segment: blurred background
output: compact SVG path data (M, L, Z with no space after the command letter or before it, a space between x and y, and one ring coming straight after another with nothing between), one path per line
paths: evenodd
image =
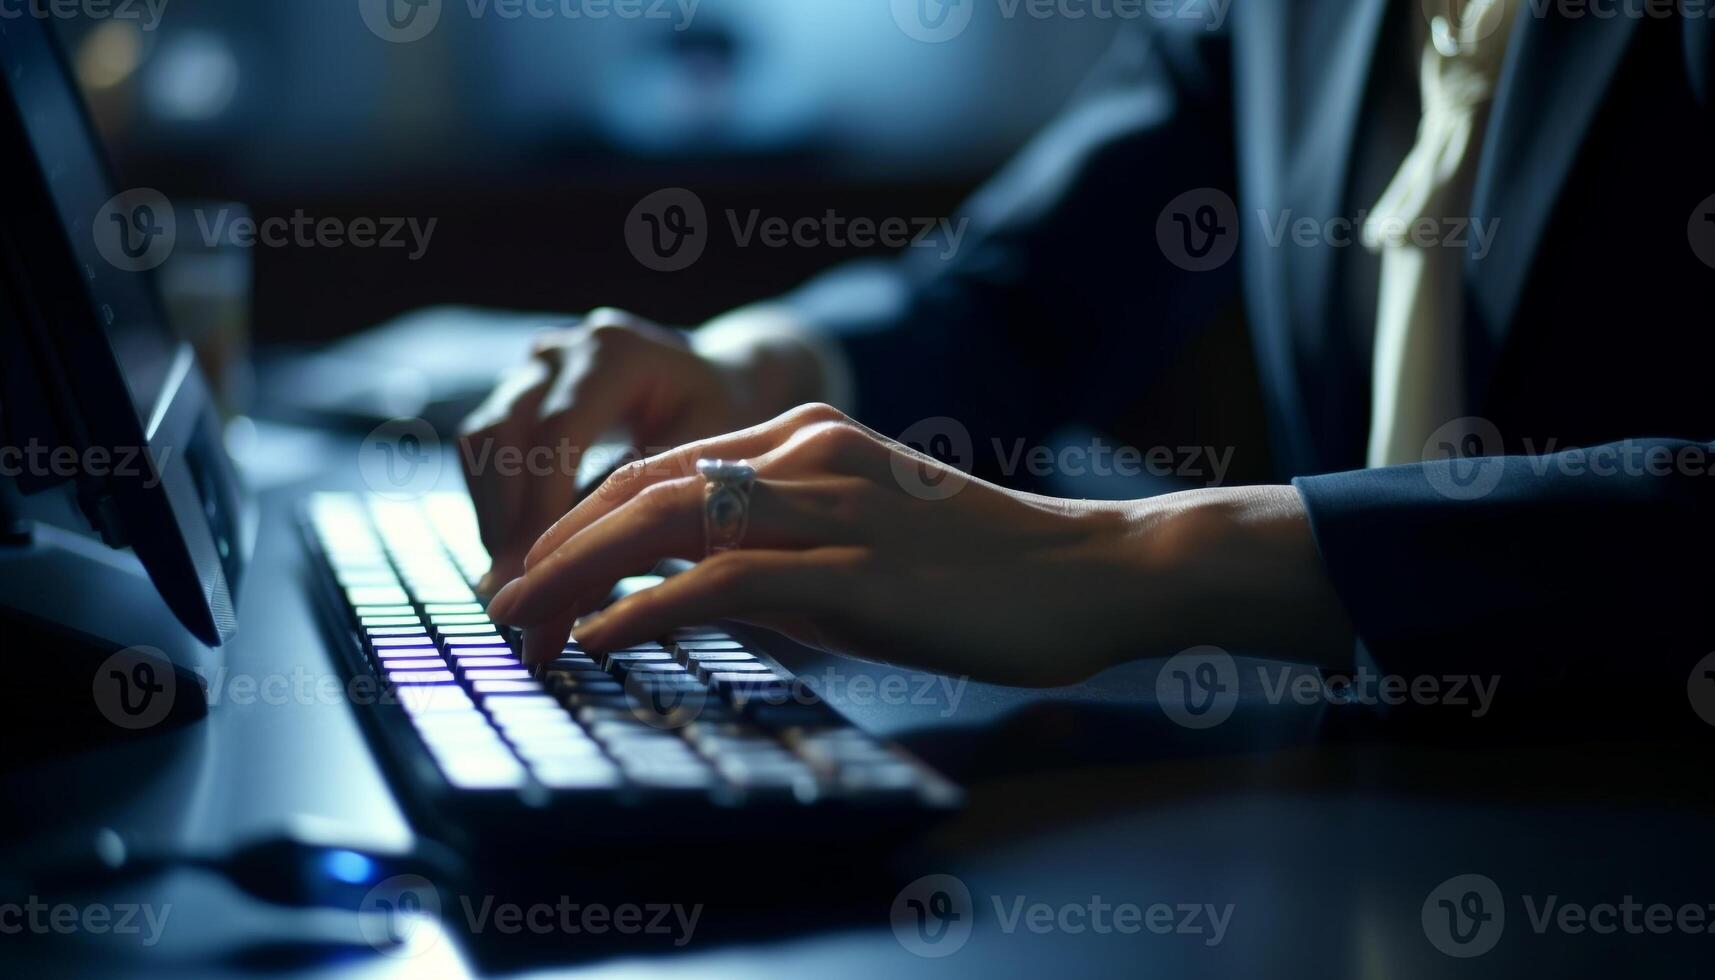
M65 21L61 30L124 187L156 187L175 201L242 201L258 220L303 211L316 218L390 216L438 219L432 246L418 261L395 249L253 248L253 338L262 345L333 340L415 307L452 302L529 310L580 311L599 305L623 306L664 322L686 324L792 286L820 268L862 254L850 249L738 249L721 233L694 267L681 273L652 272L633 259L621 235L626 215L645 194L664 187L691 186L721 222L727 208L784 216L944 216L1066 100L1115 30L1112 19L1006 18L980 7L954 43L926 43L905 34L885 0L648 0L629 17L611 0L445 0L432 32L410 43L394 43L367 26L360 0L293 0L289 3L171 0L157 23L122 19Z

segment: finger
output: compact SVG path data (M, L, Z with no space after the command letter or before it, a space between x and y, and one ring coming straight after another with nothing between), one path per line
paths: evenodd
M842 596L850 597L850 571L857 554L854 548L827 548L808 551L747 551L723 553L654 587L633 594L580 624L574 632L578 643L587 651L602 652L661 637L677 628L720 620L825 614L835 610Z
M531 627L553 616L570 598L611 583L640 568L650 567L664 558L700 559L705 553L704 527L705 481L696 477L652 485L620 508L604 516L506 588L490 604L489 613L495 620L522 627ZM786 498L801 494L801 485L761 481L752 489L745 543L750 548L801 548L824 543L831 530L810 506L788 504Z
M529 363L510 370L482 405L465 420L459 433L459 457L477 516L482 540L491 555L499 551L506 539L517 511L512 498L518 488L504 480L493 465L493 453L501 447L518 444L526 438L551 377L550 366L541 359L532 359Z
M655 484L696 476L695 463L701 459L753 459L779 448L802 426L825 419L828 413L840 414L826 406L804 406L775 419L737 432L696 441L621 468L550 527L532 547L523 564L527 571L561 547L575 535Z
M575 609L569 609L542 625L524 631L521 654L524 662L531 666L551 662L557 658L566 645L579 614Z
M506 548L522 560L512 569L516 574L538 538L573 505L577 496L579 467L586 452L603 434L623 424L631 413L630 396L634 390L634 367L621 363L593 370L587 354L573 354L541 401L535 441L528 449L524 491L518 501L521 513L507 534Z

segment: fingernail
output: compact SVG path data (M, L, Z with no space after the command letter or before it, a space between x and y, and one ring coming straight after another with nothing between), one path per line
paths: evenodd
M517 578L509 582L494 595L489 604L488 611L490 618L498 622L504 623L512 610L511 606L516 604L518 595L522 592L524 578Z

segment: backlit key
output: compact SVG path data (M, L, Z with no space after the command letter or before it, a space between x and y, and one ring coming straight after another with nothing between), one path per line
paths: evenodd
M420 647L433 648L433 641L426 635L420 636L384 636L371 638L372 645L379 648Z
M381 606L370 605L355 607L354 612L358 617L397 616L409 616L415 619L415 610L410 605L385 605Z
M395 670L389 665L386 676L390 682L396 685L451 684L456 682L451 670Z

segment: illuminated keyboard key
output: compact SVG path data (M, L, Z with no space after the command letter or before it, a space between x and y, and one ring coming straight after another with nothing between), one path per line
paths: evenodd
M478 602L469 602L467 603L433 603L425 605L425 612L431 616L465 614L485 614L485 608Z
M511 789L523 786L528 779L523 765L510 755L498 750L492 750L437 756L437 761L450 783L462 789Z
M456 667L462 670L472 668L514 668L523 669L521 661L515 657L455 654L453 660Z
M389 672L400 671L444 670L447 665L441 658L407 658L391 659L386 662L385 667Z
M425 630L420 626L371 626L363 633L369 637L420 637L429 638L429 630Z
M443 668L438 670L426 670L394 669L390 663L386 671L388 682L397 685L454 684L455 680L453 673Z
M415 619L415 611L413 607L408 605L388 605L386 606L358 606L353 609L355 613L359 618L368 617L409 616Z
M352 587L346 589L346 595L350 604L355 606L370 605L398 605L408 603L410 600L403 589L395 586L382 586L378 587ZM393 625L391 624L375 624L379 625Z
M422 658L437 655L437 649L431 645L410 647L387 647L377 648L375 652L377 658L385 665L394 660Z
M438 685L401 685L394 689L400 704L413 716L445 712L454 713L474 710L475 704L462 688L455 685L442 684Z
M539 782L551 789L571 791L587 790L602 791L615 789L623 783L620 772L614 764L603 758L592 757L584 759L545 759L532 761L532 771Z
M482 625L493 627L493 623L484 612L472 613L446 614L431 615L431 622L437 626Z
M460 636L444 637L441 642L450 649L469 648L473 649L486 648L500 648L510 650L510 645L498 634L489 636Z
M513 668L490 668L468 669L464 670L465 679L475 682L504 681L516 681L529 683L536 691L541 689L529 672L521 667Z
M371 644L377 648L390 648L417 647L433 649L434 645L432 639L425 635L420 636L387 636L371 638Z
M524 695L541 695L542 691L541 685L533 680L483 680L473 682L471 686L474 693L478 695L501 696Z

